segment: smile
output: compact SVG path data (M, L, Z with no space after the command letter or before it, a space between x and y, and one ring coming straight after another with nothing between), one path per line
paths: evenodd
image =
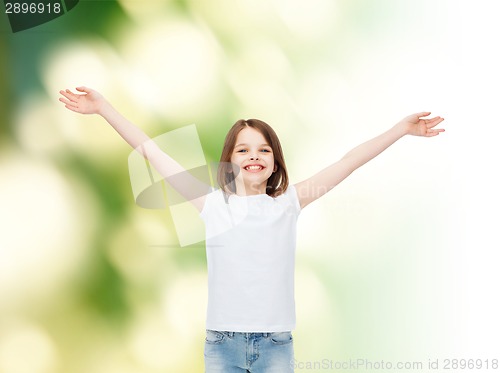
M257 165L249 165L251 166L246 166L244 169L247 171L253 171L253 172L262 170L264 167Z

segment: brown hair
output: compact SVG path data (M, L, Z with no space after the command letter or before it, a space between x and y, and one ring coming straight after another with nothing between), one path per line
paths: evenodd
M276 197L285 192L288 186L288 176L283 153L280 142L274 130L266 123L257 119L247 119L249 120L240 119L233 125L227 134L225 140L221 156L217 174L217 180L219 185L223 191L229 194L236 194L236 187L234 181L236 176L231 166L231 156L235 146L237 137L240 131L247 127L253 128L262 134L272 149L273 152L276 169L267 181L266 194L272 197Z

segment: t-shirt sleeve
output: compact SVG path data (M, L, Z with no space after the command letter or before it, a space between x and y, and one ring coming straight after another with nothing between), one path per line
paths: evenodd
M285 194L289 200L296 211L297 215L300 214L301 210L300 204L295 186L293 185L289 185L285 193Z
M221 197L221 193L220 189L216 189L211 192L211 193L207 194L204 205L202 209L199 214L200 218L205 221L206 221L206 219L213 207L215 202L216 202L216 198L220 198Z

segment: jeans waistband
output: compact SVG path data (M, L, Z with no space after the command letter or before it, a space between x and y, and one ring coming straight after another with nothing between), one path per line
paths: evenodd
M230 337L234 337L232 336L239 335L244 336L248 338L255 337L262 337L266 338L270 336L273 333L271 332L242 332L224 331L218 331L229 336Z
M243 335L247 337L262 337L266 338L270 336L273 333L267 332L230 332L234 334L239 334Z

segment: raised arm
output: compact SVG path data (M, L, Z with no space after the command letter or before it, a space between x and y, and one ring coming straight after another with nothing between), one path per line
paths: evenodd
M62 97L58 100L64 103L66 108L72 111L83 114L97 114L102 116L130 146L139 152L159 173L164 178L182 195L187 199L191 201L196 208L201 211L203 207L206 194L200 193L200 191L206 190L208 194L209 186L192 176L177 162L167 154L161 150L153 140L140 129L118 112L101 94L96 91L86 87L78 87L75 89L83 94L75 94L68 89L59 91ZM198 198L193 198L193 194L200 195Z
M303 208L326 193L341 182L355 170L369 161L378 155L399 139L406 135L410 135L428 137L434 137L445 130L433 128L445 119L438 116L431 119L422 119L430 114L430 112L424 112L411 115L403 119L387 131L376 137L352 149L339 160L311 177L301 182L295 184L301 208Z

